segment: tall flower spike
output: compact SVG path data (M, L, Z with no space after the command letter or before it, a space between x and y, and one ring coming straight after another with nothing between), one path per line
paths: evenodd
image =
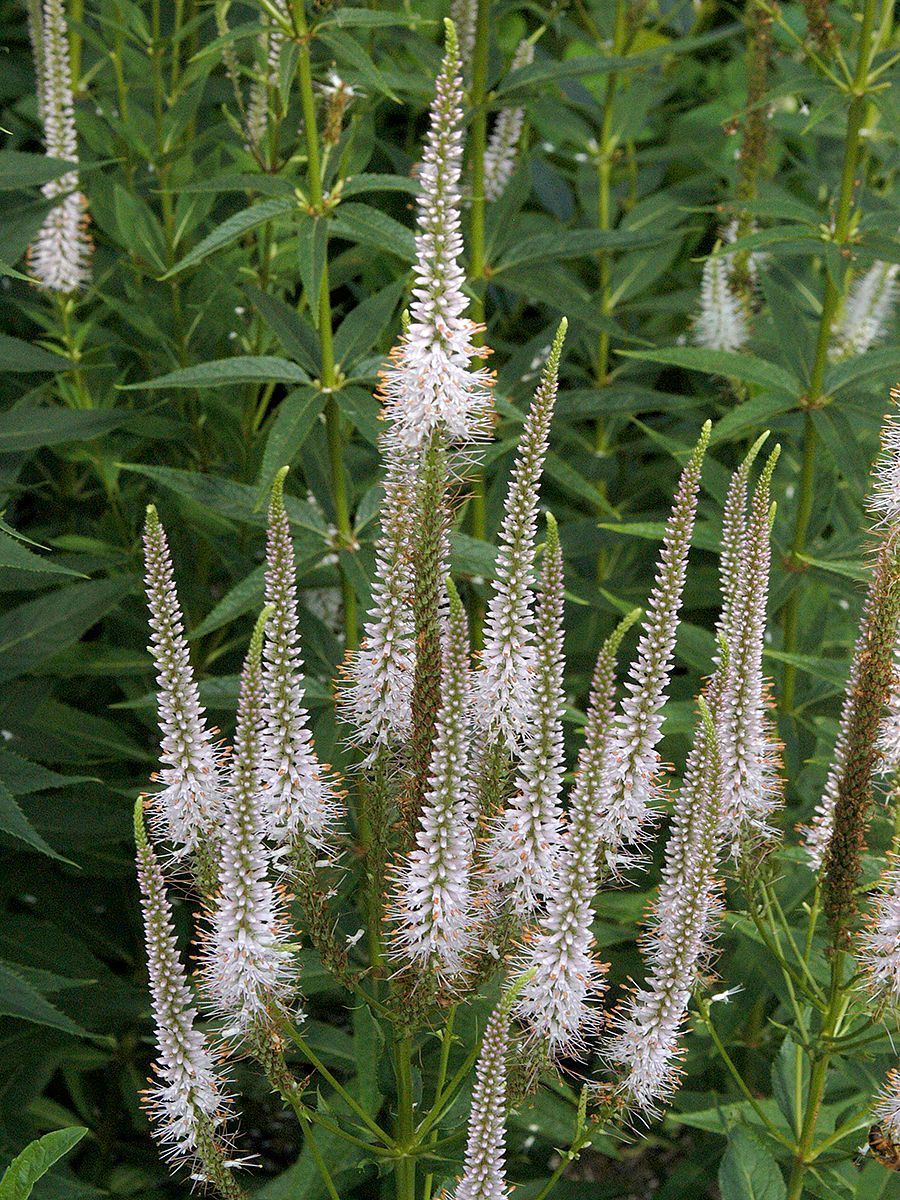
M900 1069L895 1069L889 1072L878 1098L878 1102L873 1111L873 1116L893 1141L900 1140Z
M717 631L730 646L733 634L735 601L739 591L743 561L743 551L747 528L748 481L753 464L762 446L769 436L767 430L754 443L738 468L733 472L723 509L722 532L719 573L722 598L720 619L717 625Z
M147 603L150 611L151 651L157 672L159 726L161 734L162 790L151 798L152 823L159 835L174 842L176 853L199 852L207 857L216 838L223 805L224 784L220 759L206 724L189 658L182 613L177 598L168 543L154 506L148 508L144 534Z
M731 286L729 259L723 256L706 258L703 268L701 282L700 311L695 320L693 332L695 343L707 349L734 352L740 350L749 339L750 333L748 318L744 304Z
M449 582L449 615L442 677L441 702L431 758L428 787L416 837L416 847L399 869L397 895L391 914L396 923L393 934L394 949L401 956L449 981L458 974L471 943L473 922L470 874L473 845L472 812L468 763L469 750L468 707L469 648L466 615L456 590Z
M275 844L290 847L302 840L321 851L326 850L341 810L331 781L324 773L315 754L307 710L303 705L302 661L299 641L296 596L296 571L289 525L282 496L286 467L277 475L272 491L269 513L265 599L272 609L264 650L264 723L260 779L269 806L270 818L269 835Z
M568 321L562 319L523 427L506 498L500 531L494 592L488 607L484 631L483 670L476 678L476 716L489 732L500 736L511 750L520 747L528 732L533 699L534 637L534 592L533 571L539 488L557 393L559 364Z
M286 1010L297 988L294 952L280 898L268 875L271 860L263 841L263 800L260 794L260 765L262 734L262 644L265 625L272 609L266 608L257 623L242 674L234 752L234 763L220 851L219 885L202 954L202 972L206 991L215 1009L230 1021L228 1034L248 1035L267 1025L273 1017Z
M721 773L717 733L709 710L700 698L701 718L686 768L684 783L676 802L672 829L666 849L659 896L644 954L649 973L644 986L637 989L614 1019L616 1031L604 1051L611 1064L624 1072L618 1086L626 1103L642 1112L654 1112L678 1085L679 1039L684 1026L689 1000L700 966L709 955L716 916L721 906L716 875L721 855L723 835Z
M267 13L261 13L264 28L257 38L257 52L259 59L257 66L257 76L253 81L249 93L246 115L246 130L251 149L262 147L269 125L269 90L278 86L281 52L285 42L283 27L273 21Z
M29 251L29 267L41 288L67 294L80 290L90 282L90 263L93 247L87 228L87 203L83 194L78 192L78 171L69 171L61 177L45 184L41 190L48 199L64 197L47 215ZM65 15L64 0L43 0L40 48L35 47L35 59L38 64L38 108L43 123L46 152L48 156L77 164L78 159L69 47Z
M495 201L502 195L515 169L517 153L524 124L525 112L521 106L503 109L496 118L484 156L484 192L486 201ZM511 72L531 64L534 56L534 45L529 39L523 39L518 45L511 63Z
M418 205L418 225L410 323L391 356L392 361L382 376L380 395L391 426L389 436L410 447L425 447L436 430L453 443L466 444L489 436L492 415L491 374L484 368L472 369L473 360L484 358L489 351L473 342L479 327L465 316L469 302L463 290L465 275L459 261L463 248L460 220L460 184L463 145L462 80L456 33L452 22L446 21L446 49L431 110L431 123L420 172L421 194Z
M375 577L372 592L373 603L367 617L359 650L349 657L344 672L344 682L338 697L339 713L353 728L353 742L369 748L368 763L382 749L396 749L408 740L411 728L411 699L415 658L414 618L412 604L414 581L412 546L414 532L408 516L414 507L416 477L414 456L408 451L390 443L386 448L387 470L381 514L381 534L376 547Z
M900 265L877 261L853 283L840 317L833 329L833 339L829 354L832 361L854 355L861 355L886 336L889 329L897 294L897 281Z
M900 1004L900 863L893 856L886 870L882 873L868 927L859 938L859 958L865 970L869 989L877 999L884 999L895 1006Z
M496 823L495 833L488 845L489 869L493 881L509 899L515 912L524 915L534 910L551 887L560 845L561 829L561 788L565 769L562 718L565 705L563 687L563 622L564 588L562 556L555 519L547 512L547 533L536 625L533 704L530 715L531 733L522 753L514 794L507 808Z
M725 639L729 658L731 693L724 702L722 738L724 802L734 840L734 851L737 856L748 841L754 845L771 839L774 833L767 822L781 799L777 771L778 755L767 712L767 695L762 669L770 561L770 480L781 449L776 446L765 466L755 490L748 527L742 540L741 565L733 596L725 599L724 608L731 613Z
M477 18L477 0L452 0L450 16L458 35L459 51L462 62L466 64L472 61L475 45Z
M502 1000L487 1022L478 1059L469 1120L464 1172L454 1194L454 1200L508 1200L510 1193L506 1180L505 1147L505 1128L507 1104L506 1061L509 1039L509 1008Z
M144 830L142 799L137 800L134 815L135 838L150 987L159 1056L155 1068L155 1079L146 1094L146 1104L155 1136L162 1145L164 1157L179 1166L188 1166L194 1179L213 1183L226 1198L243 1195L234 1183L226 1165L230 1149L224 1127L232 1108L223 1090L223 1082L203 1034L195 1026L197 1014L177 946L162 868Z
M697 444L681 476L666 529L655 580L636 655L625 684L629 695L624 699L607 757L604 799L597 814L597 838L606 848L609 865L619 870L633 860L624 848L638 840L661 792L657 777L659 770L658 744L663 723L662 710L673 665L679 612L695 518L702 464L712 425L707 420Z
M616 656L622 637L641 613L636 609L623 620L601 649L594 672L582 747L559 861L539 928L520 953L516 969L527 976L516 1004L515 1013L554 1057L583 1051L599 1028L600 1015L594 1004L601 994L605 968L592 956L592 904L598 876L598 848L595 833L596 815L603 784L603 768L613 716Z
M867 499L867 508L875 519L886 526L900 526L900 425L894 413L889 413L886 417L881 430L881 451L876 461L873 476L872 488ZM894 406L900 404L900 389L895 388L889 393Z

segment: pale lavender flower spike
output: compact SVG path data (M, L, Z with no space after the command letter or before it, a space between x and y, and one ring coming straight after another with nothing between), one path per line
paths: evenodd
M224 783L221 757L212 740L214 734L206 726L184 634L184 622L175 587L169 547L154 506L148 507L144 534L147 602L150 610L151 650L157 674L159 727L162 736L160 757L163 765L158 775L163 789L151 798L151 819L157 835L172 841L176 855L202 849L215 839L223 806Z
M262 643L265 623L272 611L266 608L256 625L242 675L234 750L234 762L219 854L218 888L202 953L202 975L206 992L215 1010L229 1021L227 1034L242 1036L260 1029L287 1009L295 994L297 981L294 953L281 898L268 877L272 859L264 843L264 799L261 793L260 766L262 731Z
M282 494L286 467L275 478L269 511L265 600L272 607L263 654L264 719L260 779L270 813L269 835L274 844L287 847L303 842L326 853L341 811L332 781L318 763L309 726L309 715L303 704L302 658L299 642L296 596L296 571L289 525Z
M536 624L533 707L530 720L531 732L522 753L514 791L508 806L495 823L495 831L486 851L491 879L518 914L525 915L535 910L551 888L561 837L561 790L565 770L562 719L565 704L563 688L563 621L564 587L562 558L555 518L548 512L546 544Z
M708 710L701 700L702 717L687 764L683 786L676 801L672 829L667 845L659 895L644 956L649 968L646 983L637 989L614 1019L615 1032L605 1048L605 1057L620 1073L619 1089L627 1105L646 1113L654 1112L676 1087L679 1075L680 1043L689 1001L700 968L709 954L715 919L722 905L716 875L721 856L724 831L720 759L717 733Z
M538 927L519 956L514 970L526 978L513 1010L553 1057L584 1051L599 1028L601 1016L596 1004L602 993L605 968L593 956L592 905L598 878L598 848L596 834L596 814L602 796L604 763L613 716L616 654L623 635L641 613L635 609L607 640L599 654L593 678L584 735L561 853L546 906Z
M859 937L859 958L866 972L868 989L878 998L884 998L894 1005L900 1004L900 865L894 857L880 878L869 926Z
M507 1104L506 1059L509 1040L509 1015L507 1005L502 1001L492 1014L485 1029L478 1059L469 1120L464 1172L454 1193L454 1200L508 1200L511 1193L506 1181L505 1146L505 1128Z
M373 604L368 614L359 650L348 658L338 699L339 713L352 728L352 741L370 750L365 762L370 763L380 750L397 748L408 740L411 728L411 700L415 654L415 639L412 603L414 580L412 553L413 524L409 517L415 502L415 461L410 451L389 442L385 448L387 467L381 515L381 535L376 546L375 576L372 591Z
M209 1169L223 1168L228 1143L223 1130L232 1108L223 1090L224 1084L204 1035L195 1027L197 1013L178 950L162 869L144 830L141 799L135 806L135 835L150 988L159 1055L145 1101L155 1134L162 1146L164 1157L179 1166L188 1166L194 1179L212 1182Z
M87 201L79 191L77 171L69 171L62 176L45 184L41 190L48 199L64 197L47 215L29 251L29 264L32 274L42 288L64 294L76 292L88 284L91 276L90 261L93 248L87 229ZM75 163L78 159L69 49L64 0L43 0L40 35L32 28L38 74L38 108L43 123L46 152L48 156Z
M741 350L750 337L750 328L746 310L743 302L731 285L731 268L727 257L708 257L702 268L700 310L694 322L693 334L694 340L701 347L718 351L735 352Z
M896 1069L889 1072L884 1085L879 1095L878 1102L873 1111L873 1118L881 1124L893 1141L900 1140L900 1069Z
M770 561L770 480L781 449L777 446L768 460L755 489L748 523L733 550L737 572L723 562L723 586L730 589L725 596L720 630L729 659L731 694L724 698L722 740L725 805L735 855L739 855L744 845L768 841L775 835L768 823L781 798L777 747L767 710L767 694L762 669ZM759 441L748 456L751 462ZM744 474L743 465L735 476Z
M886 336L890 326L897 294L897 279L900 272L900 264L877 261L853 283L840 316L833 329L833 341L828 355L832 361L853 355L861 355Z
M383 374L380 391L385 417L391 422L387 437L412 448L427 446L436 430L450 442L462 445L486 438L490 434L492 410L492 374L485 368L472 369L472 361L485 357L488 349L473 344L478 327L465 316L470 303L463 290L465 275L459 260L463 250L460 216L460 185L463 145L463 89L456 33L452 22L446 21L446 48L431 109L431 123L420 172L421 195L418 206L418 225L410 321Z
M430 765L429 786L416 835L416 847L398 871L397 895L391 909L394 949L400 956L429 969L449 982L458 974L471 947L474 925L470 875L474 843L473 816L469 772L469 731L467 726L469 651L466 616L461 602L450 582L449 614L442 678L442 695Z
M708 421L680 479L669 520L638 648L625 685L628 695L623 701L607 756L604 801L597 814L597 837L606 849L608 865L619 870L633 861L633 853L625 848L639 841L645 825L663 792L658 781L659 755L657 750L663 722L662 710L673 665L678 618L696 512L702 463L712 426Z
M499 531L496 579L485 622L481 670L476 678L475 716L488 732L500 737L511 751L521 746L529 729L534 686L534 565L539 485L549 442L549 432L557 394L559 364L568 322L562 319L523 428L505 502L503 520Z
M495 201L501 196L514 172L519 143L524 125L525 113L521 105L502 110L496 118L484 156L484 192L486 201ZM523 39L518 45L511 63L511 72L531 64L534 56L534 45L529 39Z

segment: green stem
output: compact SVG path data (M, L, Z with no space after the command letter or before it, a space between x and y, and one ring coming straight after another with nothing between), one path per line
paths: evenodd
M453 1030L457 1006L453 1005L450 1009L443 1033L441 1051L435 1088L435 1102L439 1099L445 1083L453 1037ZM425 1176L423 1200L431 1200L434 1174L430 1172ZM428 1139L433 1146L437 1142L438 1132L435 1128Z
M397 1109L395 1133L395 1141L403 1153L397 1164L396 1181L396 1200L415 1200L415 1158L409 1153L413 1142L413 1106L412 1083L412 1048L410 1036L404 1035L395 1039L394 1046L395 1071L397 1086Z
M327 251L320 285L319 312L319 338L321 362L321 387L326 396L325 416L332 495L340 547L346 552L355 548L355 538L351 523L343 460L344 441L340 409L334 397L338 384L333 347L333 325ZM303 4L298 2L294 7L294 18L298 32L298 69L308 165L308 183L310 206L317 219L324 219L324 201L321 162L316 116L310 50L310 36ZM345 646L351 651L358 646L356 596L345 568L341 563L340 573L344 615Z
M824 295L808 392L801 400L801 407L806 410L802 464L797 507L789 564L794 571L803 571L801 556L805 549L809 523L812 510L816 435L811 413L826 402L824 383L832 325L845 291L845 279L839 287L826 265ZM853 198L861 145L861 131L864 125L868 103L869 70L876 48L872 35L878 0L864 0L856 67L847 114L841 177L832 243L841 246L848 241L854 222ZM797 650L801 591L798 580L788 599L783 613L784 652L792 654ZM796 682L796 666L789 663L785 665L781 696L782 711L793 711Z

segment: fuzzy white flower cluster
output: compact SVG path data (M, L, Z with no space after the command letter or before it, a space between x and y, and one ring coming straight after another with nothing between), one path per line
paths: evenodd
M900 865L894 858L880 879L868 928L861 935L859 941L859 958L866 971L868 988L876 997L888 999L893 1005L900 1004L900 905Z
M64 294L76 292L88 284L91 276L90 262L93 248L87 227L88 221L86 198L78 189L78 173L73 170L45 184L42 189L44 196L52 200L63 197L47 215L29 251L29 264L32 274L42 288ZM74 163L79 162L74 113L69 45L63 0L43 0L40 34L33 28L35 60L38 70L38 106L43 128L47 156Z
M632 846L638 843L660 797L658 744L661 737L666 690L674 663L675 639L698 498L701 467L712 425L706 422L701 437L681 475L665 533L655 580L636 655L625 684L627 695L622 702L605 760L604 798L596 814L596 835L604 847L609 867L620 871L635 861Z
M454 1200L509 1200L510 1191L506 1181L505 1150L505 1122L507 1105L506 1060L509 1042L509 1014L502 1000L492 1014L485 1029L478 1059L469 1120L464 1172L454 1193Z
M161 736L161 769L158 776L163 787L151 800L152 824L158 835L172 842L177 855L192 852L215 840L223 807L225 784L221 755L213 743L213 732L207 728L190 662L181 609L176 592L169 546L153 505L148 510L144 537L146 570L146 593L150 612L151 648L157 672L158 694L158 717Z
M465 316L469 303L463 288L465 276L460 260L463 249L460 215L460 185L463 143L463 87L455 28L447 21L446 49L431 109L431 122L419 176L421 185L410 323L391 356L391 364L383 371L380 393L390 427L388 436L409 447L424 448L436 432L451 442L462 445L483 439L490 434L492 410L491 373L483 367L473 369L473 361L484 357L489 351L475 345L476 325Z
M522 916L534 911L548 893L555 868L561 833L561 794L565 769L562 720L565 704L563 688L563 620L564 586L562 556L555 520L548 512L544 563L536 623L533 702L530 734L523 748L512 799L497 823L488 853L492 880Z
M735 264L733 255L717 254L705 259L701 279L700 310L694 321L693 333L695 342L706 349L735 352L743 348L750 338L750 306L735 277ZM747 284L752 287L758 273L759 257L749 253L746 263ZM735 242L738 232L738 221L733 221L721 232L721 240L726 245ZM721 246L718 242L714 250L721 251Z
M900 264L877 261L853 283L839 317L833 327L829 357L833 362L846 357L863 354L887 335L893 314L897 293L897 283Z
M327 853L341 809L332 780L327 777L315 754L308 713L303 703L302 658L299 643L294 552L283 498L284 468L275 480L269 512L265 601L272 609L264 647L264 727L262 737L260 783L270 810L268 833L275 844L289 849L299 842Z
M264 27L257 40L257 53L261 60L257 65L257 75L251 84L247 104L245 124L248 139L252 148L262 146L269 127L269 90L278 87L281 53L285 43L285 34L281 25L273 21L265 11L261 16Z
M436 727L429 774L430 783L416 836L417 845L399 871L397 895L391 910L395 925L393 937L396 950L404 958L432 969L441 978L451 982L460 972L473 943L474 921L470 875L474 845L473 810L470 792L468 703L469 699L469 645L465 612L455 590L450 592L440 707Z
M524 423L507 494L500 531L494 589L486 617L482 658L483 671L477 676L476 715L488 734L498 735L511 751L521 746L528 733L534 700L534 565L539 486L549 443L549 433L558 388L558 370L567 324L564 318L557 332L543 373Z
M515 169L518 149L524 125L525 111L520 105L501 110L496 119L484 154L484 193L486 201L495 201L502 195ZM529 39L523 39L518 45L509 68L514 71L531 64L534 57L534 45Z
M179 1166L188 1166L194 1179L210 1181L211 1160L223 1159L228 1142L221 1140L231 1107L224 1090L224 1082L207 1041L195 1025L198 1013L184 973L175 936L162 868L144 830L141 799L135 809L137 862L158 1055L154 1078L146 1095L147 1108L166 1157Z

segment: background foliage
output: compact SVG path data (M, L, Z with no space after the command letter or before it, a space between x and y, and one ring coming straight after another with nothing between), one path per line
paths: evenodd
M293 46L267 89L269 123L263 150L248 152L222 50L238 56L244 93L262 66L254 58L261 9L235 2L221 37L213 5L193 0L94 0L70 5L82 171L96 245L93 286L64 303L38 292L15 270L47 211L39 186L62 169L43 158L24 5L4 0L0 8L9 43L0 80L5 149L0 154L0 261L9 265L0 294L0 590L0 856L0 1140L8 1157L48 1130L82 1125L90 1134L37 1185L41 1197L184 1196L159 1163L138 1100L152 1049L130 836L131 807L155 763L155 711L140 574L139 526L152 499L169 530L204 700L212 713L234 711L240 658L262 595L263 499L278 466L291 462L289 513L300 567L303 638L320 758L344 760L330 689L348 634L338 588L364 612L377 506L377 370L398 331L412 253L413 172L439 57L438 5L324 6L309 13L314 78L336 69L355 91L323 166L328 204L311 205ZM645 595L677 469L707 416L714 419L664 756L681 765L698 681L712 654L719 513L729 472L757 431L770 427L785 447L776 477L770 674L794 675L780 719L788 784L785 829L808 816L818 797L859 610L864 554L861 501L899 351L892 344L831 365L816 383L816 339L828 276L843 294L849 269L897 259L897 101L888 69L865 101L866 125L850 229L833 225L846 149L848 100L809 58L806 14L787 3L772 26L774 54L762 103L769 139L752 211L761 258L753 340L733 356L690 346L703 262L734 209L748 86L746 13L715 0L554 5L493 2L486 107L525 106L525 148L505 193L486 208L483 265L470 284L486 314L500 419L487 459L485 526L469 504L454 535L455 569L477 603L493 565L481 533L495 531L516 432L541 353L563 313L570 328L544 498L558 516L567 564L570 719L576 728L598 642ZM693 1191L777 1200L784 1187L770 1157L743 1128L722 1140L748 1109L700 1032L691 1040L684 1087L664 1123L625 1150L599 1140L559 1187L560 1198L650 1194L665 1200ZM740 984L718 1025L768 1110L790 1119L793 1049L778 1026L783 1000L754 939L735 921L719 967L723 989ZM391 1091L365 1014L346 1012L312 961L305 970L310 1040L333 1071L363 1089ZM255 1181L264 1200L322 1194L297 1132L258 1083L248 1082L241 1125L261 1164ZM510 1164L524 1200L537 1194L571 1136L577 1092L562 1083L513 1115ZM631 891L604 895L594 931L603 950L630 942L653 885L652 872ZM897 1179L873 1164L855 1169L850 1138L822 1195L900 1196ZM848 1063L832 1103L835 1122L876 1090L891 1054ZM327 1146L345 1196L379 1194L373 1165ZM319 279L327 257L336 386L325 393ZM792 853L778 889L786 913L799 912L813 878ZM517 41L541 28L533 66L509 73ZM829 14L846 48L852 46L859 20L848 6ZM638 970L634 956L614 951L618 976ZM326 413L343 459L337 488ZM812 502L803 538L797 541L798 503ZM784 615L794 607L794 636L784 639ZM331 100L319 92L319 127Z

